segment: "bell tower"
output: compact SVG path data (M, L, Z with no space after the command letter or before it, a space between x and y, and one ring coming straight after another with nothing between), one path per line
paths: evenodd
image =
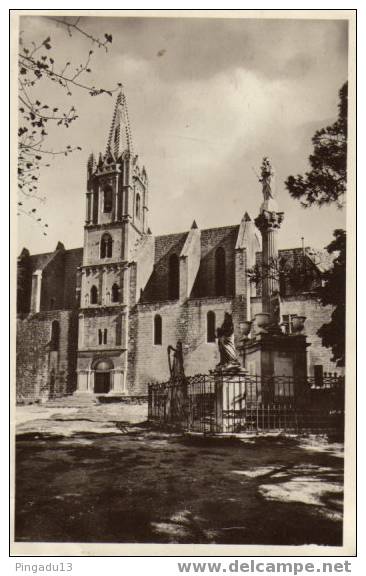
M117 96L105 152L96 158L92 153L87 162L86 212L84 234L83 264L81 268L81 295L79 320L78 367L78 392L121 394L126 392L129 297L129 266L134 248L148 232L148 180L145 168L139 166L138 157L134 152L125 94L121 91Z
M139 237L147 232L148 226L148 181L145 167L140 168L137 155L134 155L126 98L121 91L117 97L105 153L100 153L97 160L92 153L87 162L87 192L84 252L84 264L94 261L98 256L93 248L95 231L118 229L119 233L113 235L114 245L113 258L128 260L132 249ZM88 241L89 236L93 239Z

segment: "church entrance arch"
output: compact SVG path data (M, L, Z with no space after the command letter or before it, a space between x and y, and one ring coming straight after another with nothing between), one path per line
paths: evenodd
M113 363L110 359L98 359L93 363L92 368L94 375L94 394L106 394L110 392L111 388L111 372L114 368Z

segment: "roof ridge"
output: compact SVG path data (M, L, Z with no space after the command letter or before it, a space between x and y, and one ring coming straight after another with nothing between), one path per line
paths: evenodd
M222 226L213 227L202 229L201 232L212 230L216 230L227 229L239 228L240 226L239 222L238 224Z
M54 251L48 252L44 252L40 253L30 254L30 258L40 257L49 256L55 253L55 249Z
M30 254L30 258L32 258L48 256L55 254L56 250L52 250L54 251L45 252ZM69 252L82 250L84 249L81 245L81 247L66 249L65 248L65 253L69 253Z
M206 231L215 230L230 229L239 228L240 224L233 224L235 225L230 225L214 227L201 229L201 233ZM180 235L189 233L189 229L184 231L180 232L173 233L175 232L164 234L156 235L155 238L160 238L170 236Z

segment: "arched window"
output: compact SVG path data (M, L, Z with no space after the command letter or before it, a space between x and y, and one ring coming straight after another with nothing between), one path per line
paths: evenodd
M177 254L171 254L169 261L169 299L179 299L179 260Z
M90 293L90 303L93 304L97 304L98 302L98 291L96 286L94 284L91 288Z
M207 314L207 342L210 343L215 342L216 330L216 323L215 312L211 311L210 310Z
M103 209L103 213L107 213L111 212L112 208L112 202L113 192L111 186L107 186L104 188Z
M110 235L108 234L104 234L101 239L100 248L100 258L108 258L112 257L112 239Z
M162 345L162 319L160 315L156 314L154 318L154 344L157 345Z
M226 268L225 253L224 248L220 247L216 250L215 257L215 280L216 296L224 296L226 291Z
M140 219L141 200L141 199L140 195L141 194L137 193L136 198L136 202L135 213L137 218Z
M103 344L103 334L101 329L99 329L98 332L98 341L99 345Z
M119 288L118 284L114 283L112 287L112 302L117 303L115 302L119 302Z
M85 306L88 306L89 304L89 294L86 294L84 299L85 301Z
M107 291L106 296L106 304L109 304L110 302L110 298L111 296L109 291Z
M103 334L103 344L107 344L107 329L104 329Z
M52 323L51 328L51 337L50 350L53 351L58 351L59 349L60 329L60 325L58 321L54 320Z

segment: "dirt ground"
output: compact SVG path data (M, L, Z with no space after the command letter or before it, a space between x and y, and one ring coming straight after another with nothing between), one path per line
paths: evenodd
M343 480L343 445L321 436L294 437L274 436L250 436L232 440L194 438L154 431L146 425L146 405L130 406L123 404L107 404L85 407L47 407L39 406L17 407L16 477L16 540L27 542L197 543L250 544L284 544L288 545L317 544L338 546L342 544Z

